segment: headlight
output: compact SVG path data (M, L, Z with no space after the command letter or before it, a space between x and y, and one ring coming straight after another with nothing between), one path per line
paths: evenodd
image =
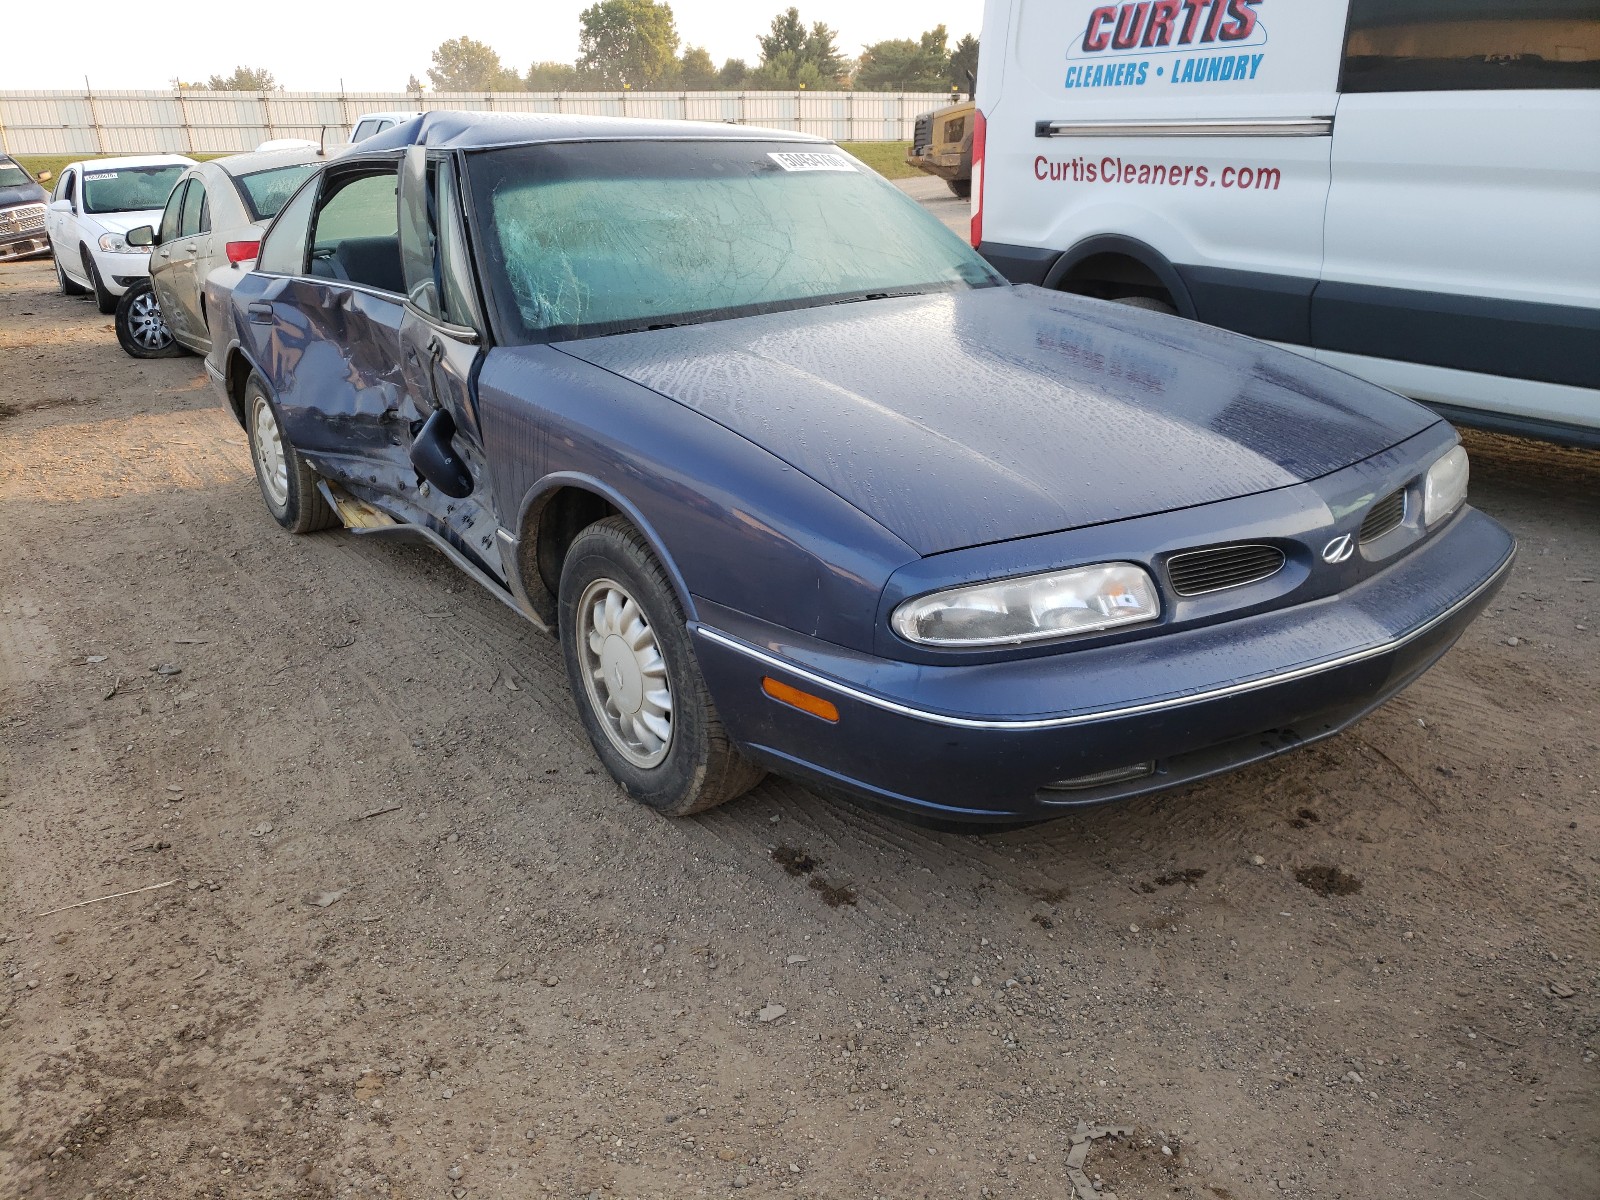
M123 235L116 233L106 233L101 236L98 243L101 250L107 253L121 254L136 253L149 253L149 247L132 246L127 243Z
M1424 484L1423 518L1425 526L1432 527L1448 518L1465 501L1469 478L1469 461L1465 450L1458 445L1440 457L1427 471Z
M906 601L895 610L891 622L896 631L911 642L940 647L977 647L1030 642L1098 631L1154 620L1160 616L1160 603L1152 580L1142 568L1128 563L1114 563L954 588Z

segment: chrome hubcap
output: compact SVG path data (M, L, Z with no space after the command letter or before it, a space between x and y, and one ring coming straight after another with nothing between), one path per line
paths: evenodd
M172 336L165 322L153 291L146 290L136 297L130 306L128 321L130 335L137 344L144 348L154 350L163 349L172 342Z
M634 765L645 769L660 765L670 750L673 733L673 702L666 664L655 635L638 603L618 582L600 578L586 587L577 606L577 640L588 698L613 745Z
M287 461L282 439L271 405L264 396L258 394L253 398L252 417L253 437L256 453L257 471L264 491L275 506L281 508L287 503L288 495Z

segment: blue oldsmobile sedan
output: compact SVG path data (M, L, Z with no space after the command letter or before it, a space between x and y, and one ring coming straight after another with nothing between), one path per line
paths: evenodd
M1508 574L1515 542L1499 524L1465 504L1469 461L1451 427L1423 407L1310 360L1209 326L1008 282L922 209L829 141L726 125L445 112L417 118L328 161L285 206L234 287L212 289L211 377L246 429L265 506L284 529L424 538L492 594L561 640L570 687L597 754L628 795L668 815L693 814L742 794L770 770L941 822L1020 823L1200 779L1333 735L1396 694L1446 652Z

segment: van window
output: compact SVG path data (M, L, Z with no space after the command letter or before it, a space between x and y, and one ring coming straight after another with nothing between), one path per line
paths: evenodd
M1341 91L1351 93L1469 90L1577 89L1600 88L1600 4L1593 0L1520 0L1515 5L1496 0L1351 0Z

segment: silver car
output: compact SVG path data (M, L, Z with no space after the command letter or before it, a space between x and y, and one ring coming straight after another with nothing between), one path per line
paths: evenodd
M129 289L117 307L115 325L119 342L127 353L138 358L170 357L189 351L205 355L211 344L203 297L206 280L215 270L253 261L266 226L322 157L313 148L236 155L197 164L185 171L172 190L158 226L142 226L127 232L129 245L150 246L149 279Z

